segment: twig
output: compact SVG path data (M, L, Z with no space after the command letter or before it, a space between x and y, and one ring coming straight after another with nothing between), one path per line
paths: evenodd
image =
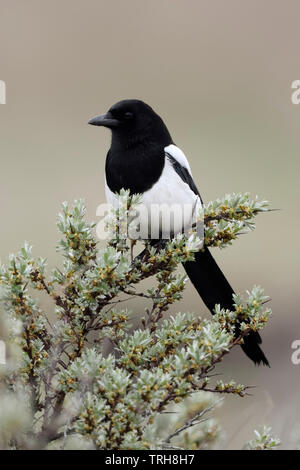
M172 439L177 436L182 432L191 427L201 423L202 422L207 420L201 420L202 417L211 410L219 403L225 399L221 398L208 407L203 410L202 410L195 415L187 421L180 427L168 436L166 440L162 443L165 444L169 444L171 440Z

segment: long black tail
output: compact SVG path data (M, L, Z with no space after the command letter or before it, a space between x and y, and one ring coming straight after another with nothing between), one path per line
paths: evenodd
M184 263L184 267L189 277L208 309L213 313L216 304L220 304L221 308L232 309L233 303L232 295L235 293L208 249L206 247L204 251L200 251L195 254L195 261L191 261ZM264 365L269 366L269 363L259 345L262 341L258 332L251 332L244 340L244 344L241 346L246 355L256 364L264 363Z

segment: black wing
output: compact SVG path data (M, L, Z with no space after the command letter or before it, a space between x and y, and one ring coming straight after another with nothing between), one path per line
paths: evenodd
M178 162L173 156L166 152L166 157L168 158L177 174L179 175L182 180L186 183L195 194L199 196L200 200L203 205L203 201L199 192L189 171Z

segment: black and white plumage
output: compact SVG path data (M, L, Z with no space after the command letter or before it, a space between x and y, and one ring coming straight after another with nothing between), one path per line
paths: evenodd
M139 100L124 100L114 104L106 114L95 117L88 122L93 125L108 127L112 132L111 146L106 158L105 175L106 195L109 202L114 205L117 199L114 193L119 193L122 188L130 190L131 194L142 194L142 203L149 208L154 204L179 205L192 207L196 212L202 203L200 194L193 180L190 166L184 154L174 143L166 126L161 118L155 113L151 107ZM216 304L220 304L222 308L232 308L233 302L232 296L234 292L209 250L205 248L195 254L195 261L184 263L184 267L190 279L204 302L212 314ZM242 347L247 356L255 363L269 365L268 361L260 347L261 339L259 334L253 332L246 337ZM175 233L183 230L185 224L190 224L194 213L190 213L186 218L175 220L172 229ZM160 235L164 239L164 232Z
M115 171L115 162L112 170L111 166L113 158L111 152L107 155L105 186L107 201L115 207L117 206L118 202L116 195L121 188L128 189L133 194L133 186L141 185L139 193L142 193L141 206L145 210L145 214L140 210L137 222L140 228L140 232L145 235L140 238L158 238L166 239L175 234L180 232L184 229L188 230L194 223L196 225L197 215L201 206L201 199L192 179L190 167L184 153L172 143L162 149L161 155L163 164L159 174L155 175L155 178L151 176L151 188L150 186L147 173L145 171L144 182L139 179L130 186L129 182L125 183L126 176L121 177L117 191L111 182L111 172ZM126 170L130 174L137 168L131 169L129 166ZM155 209L159 210L160 217L156 216ZM163 216L166 223L164 227L162 221ZM184 211L179 210L184 207ZM180 213L176 212L178 208Z

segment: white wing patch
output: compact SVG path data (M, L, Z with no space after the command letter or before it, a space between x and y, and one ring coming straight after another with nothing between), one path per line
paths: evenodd
M192 177L192 174L190 166L186 157L182 150L173 144L170 145L164 148L165 153L169 154L171 156L179 163L185 168L189 171L189 172Z

